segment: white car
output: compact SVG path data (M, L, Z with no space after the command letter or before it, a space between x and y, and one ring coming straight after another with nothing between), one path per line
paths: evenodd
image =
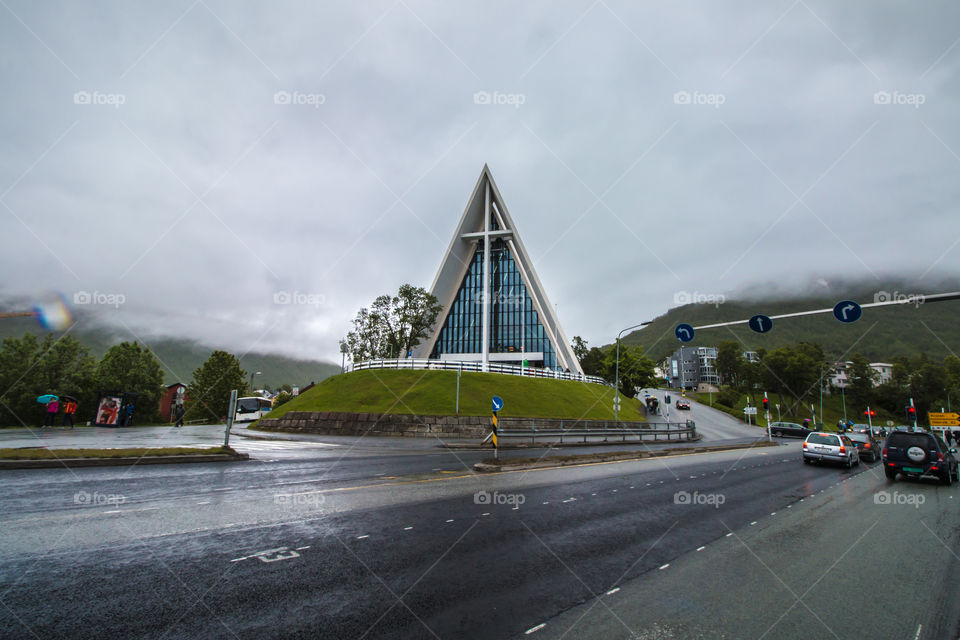
M803 463L808 464L815 462L819 463L825 461L842 463L848 468L860 463L858 447L846 436L832 433L820 432L813 432L808 435L803 444Z

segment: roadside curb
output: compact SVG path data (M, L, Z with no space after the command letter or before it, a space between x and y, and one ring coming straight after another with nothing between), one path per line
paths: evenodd
M535 462L511 465L494 465L481 462L473 465L475 471L485 473L535 469L557 468L588 463L631 461L652 458L691 454L700 454L705 453L780 446L780 443L763 440L750 444L724 445L667 449L635 452L618 452L607 454L586 454L578 456L570 456L562 460L547 458Z
M235 455L221 454L187 455L167 456L152 456L121 458L78 458L27 460L0 460L0 470L48 468L65 468L111 466L127 466L149 464L165 464L244 461L249 460L249 454L239 453Z
M641 441L635 441L610 440L612 441L570 442L561 442L545 441L541 443L521 443L502 445L498 449L505 450L555 448L577 448L597 446L602 447L644 444L662 444L670 442L665 440ZM461 450L492 451L492 444L476 443L449 443L445 442L436 446L442 448ZM694 442L702 440L703 436L699 434L695 438L686 442Z

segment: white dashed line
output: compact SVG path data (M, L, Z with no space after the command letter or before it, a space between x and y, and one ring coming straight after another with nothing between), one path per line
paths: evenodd
M210 504L210 501L201 501L196 503L197 505Z
M731 533L727 533L725 537L729 537L733 535L733 532L729 532Z
M491 514L488 512L486 512L481 514L481 517L485 516L489 516Z
M309 549L310 547L308 544L307 546L297 547L295 550L299 551Z
M776 514L776 512L772 512L771 511L770 516L775 516Z
M414 528L411 526L407 526L409 527L404 527L405 532L406 531L411 530Z
M668 563L659 567L659 570L664 570L670 566L669 563Z
M108 511L105 511L102 513L107 514L113 514L120 513L123 511L119 510L112 510Z
M752 526L758 523L756 522L758 521L754 521L750 523L750 526Z
M549 504L549 501L545 501L541 504L545 505Z
M620 591L620 587L616 587L606 592L606 595L612 595Z
M705 549L705 546L701 546L697 548L696 551L701 551Z
M453 519L449 519L445 521L447 522L445 523L451 523L455 521Z
M356 539L361 540L359 539L364 539L369 538L369 535L360 535L362 536L357 536Z
M529 635L534 633L540 630L546 626L546 624L545 623L541 623L525 631L525 635Z
M576 498L572 498L572 497L562 501L563 503L567 503L571 502L576 501Z

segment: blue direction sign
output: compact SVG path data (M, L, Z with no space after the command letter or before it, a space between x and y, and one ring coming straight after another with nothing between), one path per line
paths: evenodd
M677 325L675 332L676 337L682 342L690 342L694 337L694 329L691 324L682 323Z
M504 403L503 399L497 396L493 396L492 401L492 411L496 412L502 409Z
M772 321L770 317L758 314L751 317L748 322L748 326L754 331L758 333L766 333L772 329Z
M862 314L862 309L860 305L853 301L849 300L844 300L837 303L833 309L833 314L836 319L844 323L852 323L858 320Z

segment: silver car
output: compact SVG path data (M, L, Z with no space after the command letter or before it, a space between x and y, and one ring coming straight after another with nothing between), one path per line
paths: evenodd
M813 432L808 435L803 444L803 462L807 464L824 461L842 463L848 468L860 463L858 448L850 439L843 435L821 432Z

